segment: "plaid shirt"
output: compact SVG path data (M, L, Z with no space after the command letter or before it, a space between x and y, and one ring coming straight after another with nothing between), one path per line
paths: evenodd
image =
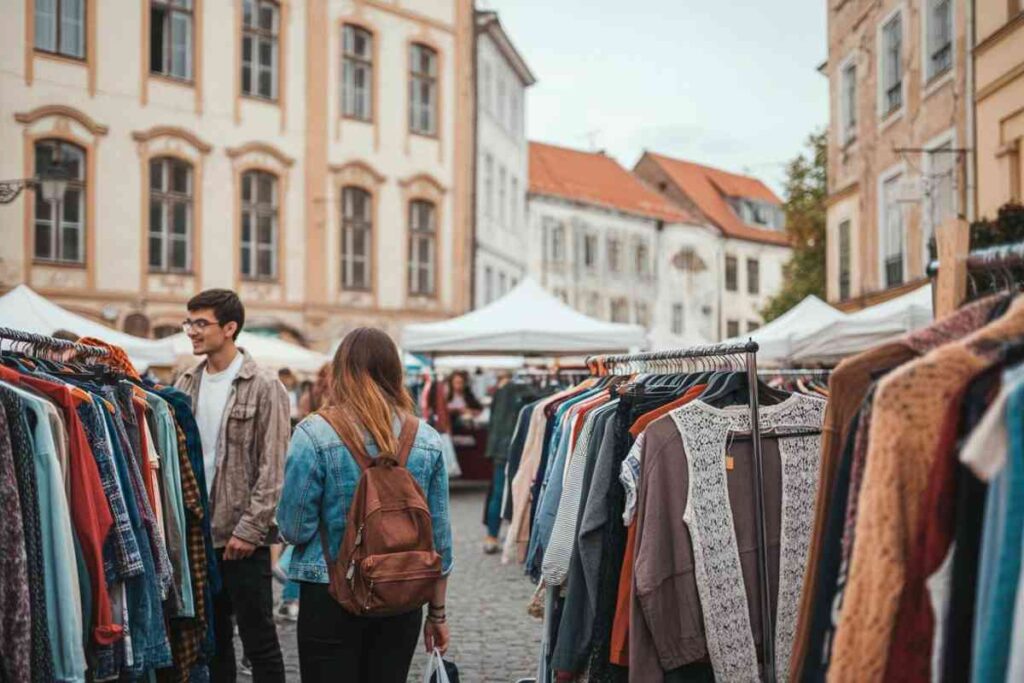
M99 473L101 482L114 519L114 526L112 532L105 545L105 549L113 546L113 558L106 557L108 552L104 552L105 567L108 583L118 578L126 578L142 574L144 569L137 539L133 531L126 503L120 489L112 460L111 448L102 419L96 411L100 409L95 403L89 404L83 403L78 406L78 412L88 437Z
M188 681L189 669L201 660L207 627L207 564L206 549L203 531L203 509L200 489L189 458L186 437L180 426L176 425L183 500L187 515L188 560L192 577L195 606L195 617L171 619L171 641L175 666L173 680Z

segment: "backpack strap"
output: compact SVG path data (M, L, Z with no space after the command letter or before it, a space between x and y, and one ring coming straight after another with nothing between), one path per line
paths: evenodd
M353 443L345 437L340 426L346 418L339 407L335 406L330 406L320 409L319 414L328 422L351 455L362 472L372 465L372 461L365 448L365 444L361 443Z
M419 426L419 419L413 415L406 415L404 416L395 459L400 467L405 467L406 465L417 435Z

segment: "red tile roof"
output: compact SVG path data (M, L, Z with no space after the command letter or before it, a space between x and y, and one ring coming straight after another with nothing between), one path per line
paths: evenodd
M717 169L653 153L646 151L645 156L659 166L671 179L674 184L694 202L707 219L719 227L726 236L738 239L788 246L791 242L785 232L758 227L745 223L733 210L726 200L727 197L741 197L778 205L783 204L778 196L761 181L752 177L734 174Z
M605 154L587 152L536 142L529 142L529 184L531 193L557 197L617 210L627 213L674 223L703 223L690 214L645 185L642 181Z

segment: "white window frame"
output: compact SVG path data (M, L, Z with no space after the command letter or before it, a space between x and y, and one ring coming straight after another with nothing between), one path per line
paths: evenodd
M907 71L904 67L906 49L908 44L906 14L904 6L900 4L888 13L877 25L876 38L876 81L877 113L879 124L884 125L902 116L907 106ZM901 40L900 45L900 74L901 102L899 107L888 112L886 111L885 67L885 47L884 38L886 26L899 15Z
M247 6L254 23L248 24L244 23L245 9L243 9L243 22L242 33L243 49L239 59L243 70L242 91L243 96L276 102L278 98L280 33L281 29L281 6L274 0L243 0L243 7ZM265 29L259 26L261 12L264 6L272 7L274 13L273 28ZM270 65L264 64L260 61L259 48L264 40L271 45ZM260 92L262 75L268 72L270 76L270 93ZM244 42L250 39L250 58L246 62L244 54ZM244 72L247 67L249 71L249 90L245 90Z
M484 183L483 192L484 200L483 204L484 212L484 216L489 219L493 218L494 214L493 208L494 200L494 158L489 152L485 152L483 161L484 173L483 181Z
M921 11L921 73L922 83L925 87L924 97L926 97L953 77L956 72L956 60L957 56L956 43L956 13L957 4L954 0L950 0L950 67L941 73L931 73L931 48L929 41L931 6L935 0L923 0Z
M366 122L372 122L375 116L374 105L375 71L374 56L374 47L377 37L374 32L358 24L346 23L342 25L341 39L342 43L342 65L341 109L343 117ZM362 55L355 51L354 46L350 49L345 39L350 35L354 38L360 33L365 34L368 40L368 54ZM367 82L361 90L356 86L355 76L358 71L368 72Z
M86 57L86 29L87 3L98 0L78 0L77 6L80 11L76 14L68 11L69 0L49 0L51 12L44 12L41 1L36 0L31 9L35 17L35 33L32 37L34 49L40 52L83 61ZM45 25L41 15L48 15L50 31L48 36L41 33ZM76 41L74 45L67 44L66 35L68 31L72 32ZM39 40L41 36L52 45L41 46Z
M276 174L258 169L249 169L242 174L240 182L244 185L251 177L250 200L245 200L242 196L243 189L239 188L240 213L250 215L250 240L244 240L244 234L240 233L240 247L239 256L241 265L243 260L241 252L248 248L248 259L249 273L244 272L240 264L241 277L246 280L263 281L279 281L280 264L278 263L281 213L281 204L279 195L282 179ZM262 204L257 200L260 174L270 176L273 181L270 204ZM259 219L260 215L271 216L271 239L269 243L259 242ZM267 251L270 255L270 273L259 274L259 254Z
M509 194L510 208L510 216L509 227L514 231L518 228L519 222L519 179L510 173L510 190Z
M933 224L933 216L930 191L932 173L933 155L925 151L923 155L922 164L922 174L928 184L928 190L927 201L922 202L922 207L920 223L921 227L922 263L928 264L928 241L938 226ZM956 128L953 127L927 141L923 148L927 150L934 150L947 145L953 150L957 148ZM957 168L958 154L952 150L948 155L953 158L952 205L952 212L954 216L960 214Z
M89 151L75 143L59 138L42 138L36 141L32 147L33 163L37 155L36 146L43 144L56 144L59 149L69 149L78 159L79 176L70 180L64 193L59 200L51 201L44 200L40 189L37 193L32 204L33 208L32 253L34 262L48 264L63 264L81 266L87 265L85 235L91 215L87 215L87 183L93 182L89 176L88 157ZM78 222L65 220L65 206L68 191L77 192ZM63 240L65 231L74 231L76 235L76 250L79 258L71 258L64 255ZM40 254L37 250L37 234L42 229L50 234L50 249L48 254ZM40 217L35 207L38 202L44 202L49 205L49 219ZM62 153L61 163L67 163ZM36 173L42 170L37 168Z
M484 304L490 304L494 299L494 287L493 268L490 266L486 266L484 270Z
M671 322L671 333L675 336L682 336L685 332L685 307L683 303L679 302L672 303Z
M341 230L340 234L341 288L347 291L372 291L374 279L373 267L374 225L374 205L375 195L359 185L346 185L341 188L340 217ZM363 195L369 216L361 216L354 212L354 197ZM365 252L359 254L355 250L355 235L360 232L364 233ZM364 281L357 281L354 275L356 264L363 264Z
M857 80L858 72L857 54L855 50L849 54L838 67L838 85L837 89L838 99L837 109L838 113L838 130L840 147L846 147L857 140L859 123L857 115L860 85ZM853 69L853 79L854 87L852 107L854 113L853 122L849 120L846 96L847 92L845 79L846 71Z
M841 302L853 297L854 237L854 225L853 218L848 215L841 215L836 224L836 271L837 275L836 286L836 295ZM843 229L844 223L847 227L847 255L849 259L847 266L847 287L844 297L843 286Z
M438 275L436 271L438 241L439 233L437 203L426 199L416 198L407 202L408 238L408 275L407 288L410 296L431 297L437 296L438 286ZM413 207L418 204L429 206L426 224L415 224ZM427 260L421 260L419 247L423 244L427 244ZM426 281L425 286L421 286L420 275L425 275Z
M887 234L886 213L886 198L884 194L884 189L887 182L897 177L906 178L907 170L905 163L900 163L883 171L878 178L876 191L877 205L877 236L878 289L883 290L891 288L886 281L885 263L886 259L886 238ZM903 276L901 285L908 281L908 224L905 206L903 202L899 202L902 213L902 268Z
M190 273L192 269L193 216L195 203L195 171L192 163L177 157L167 156L158 156L150 159L149 212L146 218L149 222L148 236L149 240L147 265L149 273ZM174 192L171 188L171 170L174 163L183 164L188 168L188 187L185 194ZM184 204L186 208L186 228L183 236L175 236L172 229L173 213L175 204ZM172 263L173 242L185 242L185 262L183 266L177 266ZM155 162L161 166L161 187L158 191L152 187L152 166ZM155 229L151 221L152 206L154 202L159 202L161 215L161 225ZM160 264L154 266L153 262L152 239L160 240Z
M163 36L163 48L159 70L152 70L152 45L146 58L150 63L149 67L150 73L191 83L194 79L195 35L195 15L196 9L194 0L151 0L148 10L152 19L153 5L164 9L164 20L160 30ZM188 29L185 34L184 65L185 74L175 73L174 58L175 47L173 37L177 34L174 28L174 18L178 15L188 16ZM152 31L152 26L146 39L151 41Z
M410 133L436 138L439 134L439 108L440 54L437 49L424 43L414 42L408 46L408 62L409 129ZM421 49L431 56L428 71L420 71L415 57ZM422 101L417 92L422 85L429 85L427 102Z
M508 192L507 188L508 178L508 173L507 168L502 164L498 164L497 186L498 190L497 200L498 216L499 225L503 227L507 226L508 222Z

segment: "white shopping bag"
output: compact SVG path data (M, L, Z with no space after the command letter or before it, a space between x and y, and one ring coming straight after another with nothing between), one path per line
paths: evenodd
M451 434L441 434L442 442L442 448L449 479L459 478L462 474L457 458L453 440Z
M436 647L431 654L424 672L422 683L450 683L441 652ZM436 671L436 679L431 678Z

